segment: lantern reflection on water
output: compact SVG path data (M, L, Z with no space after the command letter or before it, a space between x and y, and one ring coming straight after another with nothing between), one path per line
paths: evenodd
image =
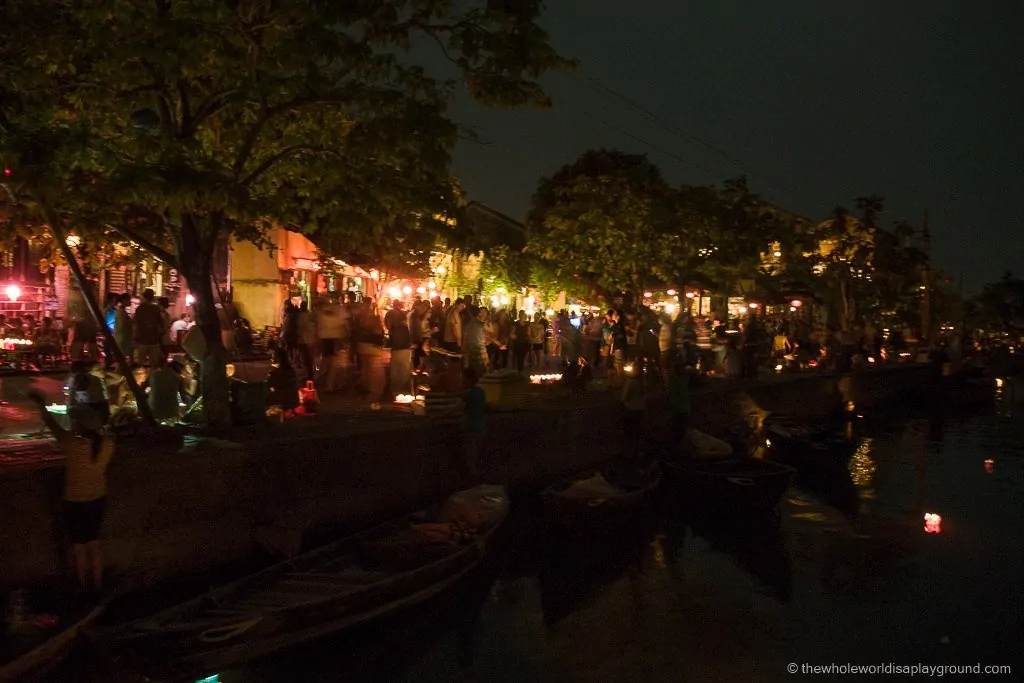
M941 522L942 520L940 515L932 513L925 513L924 516L925 526L924 528L927 533L941 533Z
M856 450L849 462L848 468L853 482L856 486L864 487L870 484L876 471L877 467L870 455L872 440L866 437Z

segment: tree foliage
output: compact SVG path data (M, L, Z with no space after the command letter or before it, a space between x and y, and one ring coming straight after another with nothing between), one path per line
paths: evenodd
M639 292L650 283L672 277L665 269L666 254L677 243L666 241L679 230L674 191L647 157L600 149L586 152L575 162L562 168L550 178L541 180L527 219L528 242L527 250L549 263L558 281L571 282L580 277L608 293L622 291Z
M460 129L445 111L457 84L428 69L423 46L431 46L460 75L472 96L486 106L548 106L550 102L537 80L545 71L572 66L552 49L538 23L542 2L492 2L465 10L459 3L418 0L387 2L326 2L322 0L147 0L5 0L0 13L0 157L19 182L12 184L13 201L38 217L40 205L97 239L112 227L180 270L196 294L200 324L215 351L219 333L209 282L213 246L228 235L259 243L267 227L281 225L308 232L337 256L421 255L424 247L449 234L457 193L447 168Z
M1024 328L1024 279L1015 276L1010 272L1006 272L998 281L984 285L981 292L971 299L973 325L990 331L1020 333Z

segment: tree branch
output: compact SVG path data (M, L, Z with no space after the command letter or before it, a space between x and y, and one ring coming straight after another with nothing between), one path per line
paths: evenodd
M180 135L184 138L190 137L193 131L193 122L188 91L188 85L186 80L182 78L177 80L177 88L180 100L181 114Z
M123 224L110 226L123 237L128 240L137 244L146 251L172 268L181 271L176 257L166 250L145 239Z
M275 164L285 158L294 154L301 152L324 153L333 155L342 158L341 156L332 150L322 147L307 145L292 145L271 156L257 167L253 172L240 181L242 185L249 185L261 175L266 172Z
M238 92L237 89L217 92L206 99L203 103L199 105L191 120L191 132L195 132L204 121L213 116L226 107L229 103L228 98L232 95Z

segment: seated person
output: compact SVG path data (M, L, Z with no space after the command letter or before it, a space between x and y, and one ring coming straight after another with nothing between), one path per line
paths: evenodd
M157 357L155 366L149 373L146 383L148 390L148 401L150 409L155 419L160 422L175 421L179 416L179 392L181 384L181 379L175 371L167 367L166 360L162 357Z
M73 406L83 406L95 410L102 418L105 424L110 414L110 408L105 379L101 376L97 376L98 363L78 360L72 363L71 374L68 380L67 405L69 415Z
M274 354L274 361L267 379L268 389L267 406L279 406L286 415L294 414L294 410L299 406L298 393L298 383L296 374L290 363L288 352L283 348L276 348Z
M429 338L425 338L422 343L423 355L415 371L419 374L426 374L430 378L437 377L445 373L447 362L446 358L438 353L432 353L433 342Z
M60 333L53 326L53 320L49 317L44 317L41 325L34 338L36 354L43 356L45 355L54 356L62 354L62 342Z

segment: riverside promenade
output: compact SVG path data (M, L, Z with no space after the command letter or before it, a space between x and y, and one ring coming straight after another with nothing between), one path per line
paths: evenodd
M461 473L463 438L460 417L424 418L394 406L375 413L349 399L328 397L318 414L284 424L236 430L217 439L187 440L184 449L143 448L136 444L121 445L109 474L109 499L103 537L109 569L139 585L243 560L265 547L287 553L296 551L306 531L325 525L356 527L430 503L470 482ZM624 451L618 394L612 391L571 396L552 390L533 397L522 410L492 412L479 467L482 480L510 484L537 482L609 461ZM877 409L926 383L929 368L919 365L896 365L837 376L817 374L773 376L755 381L717 381L693 390L693 426L714 433L740 420L776 411L811 421L828 413L840 401L854 401L859 411ZM0 451L0 583L27 583L63 573L66 547L59 515L63 469L59 455L36 440L2 439ZM656 400L648 413L646 431L654 438L667 428L666 411Z

